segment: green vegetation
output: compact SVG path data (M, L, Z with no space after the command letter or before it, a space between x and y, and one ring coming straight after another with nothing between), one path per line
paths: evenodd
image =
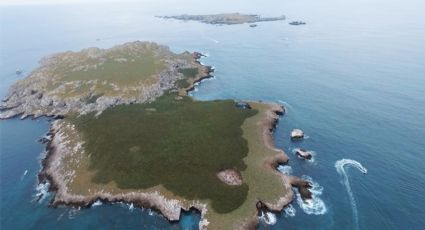
M258 15L252 14L230 13L223 13L219 14L199 15L188 15L186 14L174 16L158 16L161 18L170 19L174 19L187 21L188 20L197 21L208 24L222 24L229 25L247 23L252 23L266 21L272 21L285 20L285 16L275 17L262 17Z
M89 80L97 80L113 82L120 84L124 84L128 85L135 82L152 78L162 70L164 69L164 62L155 56L153 52L146 52L141 55L139 54L122 54L118 53L113 57L104 58L101 62L97 59L88 58L84 61L88 65L87 68L72 70L69 64L65 61L57 67L56 72L61 74L61 80L64 81Z
M78 117L69 118L83 135L86 152L90 154L90 169L96 171L93 181L97 183L107 183L114 180L120 189L143 189L162 184L166 188L177 195L190 199L210 199L212 208L218 213L228 213L242 205L246 199L249 189L246 183L241 186L230 186L223 183L216 177L216 173L228 167L242 171L247 167L243 160L248 154L248 142L242 137L243 133L241 126L246 119L257 114L258 110L242 110L235 108L233 100L210 101L202 102L193 100L186 96L179 100L175 100L175 94L166 94L152 103L117 106L106 110L100 116L96 117L91 114ZM187 70L185 74L195 74L195 70Z
M192 84L189 82L192 78L192 82L193 80L199 72L198 68L187 68L183 69L179 69L179 72L183 74L184 76L184 78L179 80L176 82L176 86L179 88L187 88Z

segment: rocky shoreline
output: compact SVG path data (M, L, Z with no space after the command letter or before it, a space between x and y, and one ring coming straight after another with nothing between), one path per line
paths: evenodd
M135 207L144 208L148 208L158 212L170 221L178 221L183 210L187 211L193 208L197 210L201 213L201 220L199 224L199 229L206 229L208 225L208 220L204 218L208 210L206 204L199 201L184 201L177 199L168 199L157 191L153 192L133 192L117 194L112 194L107 192L103 192L88 196L74 195L69 193L59 166L61 158L69 152L63 144L64 140L61 132L62 128L61 120L55 120L52 123L49 133L49 138L45 139L47 156L42 160L42 169L39 174L39 183L44 183L48 182L50 184L49 191L55 194L49 204L53 207L57 207L61 205L72 206L82 208L89 208L94 202L98 201L115 203L117 202L132 203ZM296 177L282 174L276 170L277 164L286 164L289 158L282 150L278 149L274 146L272 135L274 129L279 119L279 115L284 113L284 108L276 104L269 104L270 108L263 117L261 125L263 132L264 143L270 148L276 152L276 155L265 160L265 167L277 174L279 174L284 182L288 192L285 197L281 197L277 203L270 203L258 201L257 207L259 213L266 211L271 212L279 212L293 201L293 194L291 186L298 188L303 198L307 199L311 198L308 182ZM248 219L242 229L251 229L259 223L258 215Z
M49 56L40 61L40 66L27 77L11 86L7 95L0 103L0 119L6 119L19 116L23 119L29 116L37 117L46 116L52 117L59 116L64 116L70 113L85 114L93 112L99 114L106 109L115 105L126 104L145 103L151 101L160 96L166 91L171 89L175 86L175 82L183 77L179 70L186 68L197 68L201 76L208 75L214 70L210 67L199 64L199 60L203 55L199 53L189 53L175 54L170 51L168 47L154 43L137 41L123 44L108 49L90 48L75 52L70 51ZM138 55L153 52L153 56L165 64L161 71L156 74L155 80L147 83L136 81L120 85L116 82L97 79L71 80L63 81L63 73L58 74L57 70L64 62L74 68L68 72L74 73L80 71L83 75L92 70L96 70L105 64L108 54L115 57L114 61L119 64L126 64L131 65L132 60L128 60L119 56L124 51L129 51ZM81 58L87 58L88 62L94 60L100 62L93 65L81 65ZM77 91L83 87L89 87L84 92Z
M186 14L171 16L157 16L158 18L169 19L173 19L185 21L198 21L202 23L208 24L219 25L230 25L248 23L253 23L271 21L276 21L285 20L286 18L285 16L273 17L261 17L260 15L252 14L230 13L222 13L220 14L196 15L190 15Z
M62 111L58 113L30 113L30 111L12 110L14 112L4 114L3 111L12 107L0 107L3 109L1 119L7 119L22 114L25 116L32 115L36 118L40 116L52 116L56 119L52 121L50 130L45 138L42 138L42 142L46 144L46 156L41 162L42 168L38 176L39 183L49 183L49 191L54 194L49 206L56 207L61 205L72 206L82 208L88 208L97 201L108 202L114 203L119 202L130 203L139 208L148 208L156 211L165 217L168 221L179 221L182 210L188 211L193 208L197 210L201 213L201 220L199 224L199 229L206 229L209 223L205 216L208 211L208 204L198 200L187 200L179 197L169 198L161 194L161 190L141 191L134 191L115 193L104 191L98 191L89 195L76 195L68 190L67 184L72 176L62 166L61 161L66 157L74 158L75 152L84 153L82 146L83 143L79 143L71 149L65 144L68 140L64 129L74 130L74 127L70 127L62 118L67 114ZM287 164L289 159L284 151L275 147L272 134L279 120L279 116L283 115L285 111L284 107L274 103L260 103L265 104L269 107L262 116L258 125L262 131L262 137L264 145L276 154L264 160L264 168L270 172L282 178L283 183L287 192L284 197L280 197L277 202L269 203L258 200L261 205L257 205L259 214L265 210L273 212L279 212L293 201L293 195L292 186L297 187L303 198L307 199L311 198L308 183L294 176L288 176L278 172L276 168L280 164ZM201 71L193 80L191 85L185 91L187 94L194 89L196 84L207 78L212 77L211 72L214 70L208 66L201 66ZM243 225L240 226L241 229L252 229L259 224L258 216L252 216L247 218ZM192 56L195 60L196 66L201 65L199 61L203 54L198 53L193 53ZM24 103L31 102L35 96L31 96L31 100ZM119 104L123 104L118 102L107 107ZM158 92L160 93L168 87L168 86ZM14 89L12 89L13 94L16 94ZM4 103L10 102L9 98ZM177 78L170 82L174 83Z

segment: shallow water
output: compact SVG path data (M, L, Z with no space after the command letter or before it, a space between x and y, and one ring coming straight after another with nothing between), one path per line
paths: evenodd
M9 86L36 67L39 59L45 55L66 50L77 50L90 46L109 47L123 42L137 40L152 40L168 45L177 53L186 50L206 52L210 55L201 62L216 67L215 78L200 84L194 96L201 100L229 98L275 101L285 104L288 112L281 120L275 133L276 144L289 155L292 175L309 176L321 189L317 196L326 208L326 213L316 215L302 209L295 199L291 208L277 217L275 225L260 224L259 229L420 229L425 224L423 207L425 203L425 155L425 105L425 2L418 0L356 0L327 0L271 1L266 4L262 1L254 1L249 5L240 0L229 5L221 1L183 1L177 4L167 0L168 8L154 1L113 4L0 6L0 96L4 96ZM78 210L62 207L56 209L48 208L48 198L40 203L33 201L36 192L36 177L43 148L36 140L49 129L47 119L29 120L12 119L0 122L1 229L50 229L60 226L65 229L90 228L195 229L200 214L186 213L180 223L169 223L158 215L136 208L131 211L127 205L121 204L96 206L90 209ZM251 28L246 25L214 26L197 23L158 19L152 16L188 13L237 12L260 13L269 16L285 14L289 20L284 22L259 23L259 27ZM343 177L336 171L335 162L343 158L356 160L369 170L366 175L351 167L345 167L352 194L356 203L357 219L353 217L352 200L347 192ZM299 146L316 152L313 162L300 160L291 152ZM294 128L302 128L309 138L298 143L289 141L289 131ZM308 23L304 26L288 26L290 20L302 20ZM14 75L17 68L24 69L23 76Z

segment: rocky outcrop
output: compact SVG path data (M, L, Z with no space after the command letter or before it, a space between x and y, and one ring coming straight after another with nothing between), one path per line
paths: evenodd
M304 138L304 132L300 129L293 129L291 132L291 139L294 140L300 140Z
M185 68L197 68L201 78L213 71L210 67L201 65L197 59L203 56L199 53L191 54L187 52L180 54L173 54L168 47L159 45L155 43L136 41L106 49L90 48L77 52L68 52L56 54L45 58L40 62L40 66L27 77L11 86L7 95L0 103L0 119L6 119L19 115L23 118L30 116L65 116L70 113L85 114L93 112L98 114L110 107L121 104L145 103L151 101L160 96L167 90L174 88L176 81L183 77L179 70ZM89 78L82 79L71 74L77 73L86 74L87 72L104 68L108 60L117 63L130 65L137 61L123 58L129 52L130 57L139 58L147 55L147 60L153 59L164 64L157 74L150 77L151 80L142 81L133 79L125 80L125 83L97 78ZM96 62L91 66L86 63Z
M312 186L310 183L297 177L293 176L287 176L288 179L292 186L296 187L298 190L303 200L310 199L312 199L312 194L310 190L309 190Z
M308 160L312 159L312 155L311 152L301 148L300 149L296 149L295 151L298 157L302 159Z

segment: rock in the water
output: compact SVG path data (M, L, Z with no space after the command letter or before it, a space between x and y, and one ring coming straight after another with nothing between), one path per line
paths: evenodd
M310 160L312 157L312 155L310 151L308 151L305 149L299 148L301 149L297 149L296 152L296 153L301 159L305 159Z
M298 129L293 129L291 132L291 139L295 140L299 139L303 139L304 137L304 132L302 130Z

